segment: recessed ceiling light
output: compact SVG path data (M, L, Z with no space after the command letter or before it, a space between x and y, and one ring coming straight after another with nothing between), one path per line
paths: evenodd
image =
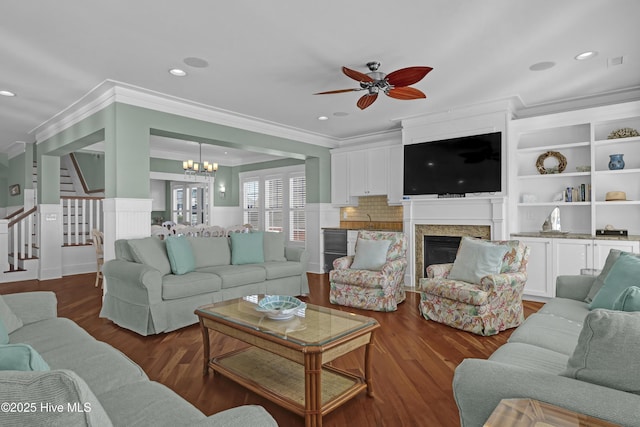
M173 75L173 76L182 77L186 76L187 74L184 70L176 68L174 68L169 70L169 73Z
M578 60L584 60L592 58L596 56L598 52L594 51L585 51L587 52L583 52L575 56L575 59Z
M16 96L16 94L10 91L6 90L0 90L0 95L8 97L12 97Z
M317 119L321 121L325 121L329 119L327 116L319 116Z
M536 63L530 66L529 69L533 71L540 71L545 70L551 68L555 66L555 62L549 61L544 61L542 62Z

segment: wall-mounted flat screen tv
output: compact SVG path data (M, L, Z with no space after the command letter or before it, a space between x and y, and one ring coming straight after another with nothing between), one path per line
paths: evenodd
M501 158L502 136L501 132L485 134L455 138L430 142L412 144L404 146L404 195L411 195L446 194L455 195L470 193L501 192L501 177L502 167Z

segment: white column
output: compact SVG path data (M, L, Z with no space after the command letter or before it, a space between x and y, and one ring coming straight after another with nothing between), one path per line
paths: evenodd
M0 219L0 273L4 272L9 270L8 253L8 226L9 220L4 219Z
M38 278L41 280L53 279L62 277L62 257L63 235L63 212L60 204L39 204L39 233L40 238L39 257L39 267Z
M324 253L323 236L322 227L338 227L340 223L340 209L331 205L330 203L313 203L306 205L305 213L306 217L306 249L309 255L309 260L308 271L315 273L324 273L323 263Z
M114 198L104 199L103 207L104 211L104 250L105 262L115 258L115 241L119 239L126 239L147 237L151 235L151 221L152 199Z

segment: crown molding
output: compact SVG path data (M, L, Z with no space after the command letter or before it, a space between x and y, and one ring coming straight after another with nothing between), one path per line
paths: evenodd
M253 117L242 115L218 108L120 82L109 80L105 80L77 101L50 119L33 129L30 133L35 133L37 142L43 141L116 102L218 124L254 132L325 147L333 148L339 145L339 139L311 133Z

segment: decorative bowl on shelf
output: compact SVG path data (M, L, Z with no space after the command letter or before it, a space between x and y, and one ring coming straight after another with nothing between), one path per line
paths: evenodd
M295 315L298 310L306 308L306 304L297 298L292 296L272 295L263 298L259 301L256 310L265 314L269 318L275 320L285 320L290 319Z

